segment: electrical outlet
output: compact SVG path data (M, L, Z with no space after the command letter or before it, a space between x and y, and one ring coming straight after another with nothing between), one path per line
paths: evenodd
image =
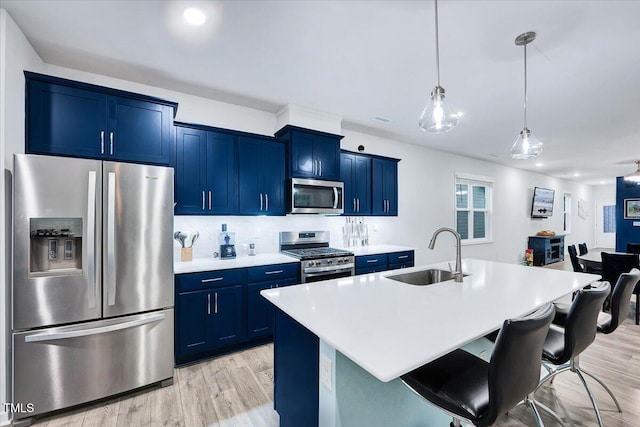
M321 355L320 366L320 381L328 390L332 390L332 371L331 360L327 357L325 355Z
M479 354L479 357L483 360L487 361L487 352L486 350L482 350Z

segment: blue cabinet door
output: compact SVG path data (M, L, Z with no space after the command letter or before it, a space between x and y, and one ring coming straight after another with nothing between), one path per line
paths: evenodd
M353 215L357 213L356 198L356 183L355 170L356 154L341 153L340 168L340 179L344 184L344 215Z
M212 297L211 304L212 304L211 317L213 323L212 332L212 343L214 347L221 347L237 343L245 339L243 317L244 319L244 309L243 285L236 285L211 290Z
M274 306L259 294L261 290L291 285L298 283L297 278L287 278L285 279L256 283L251 283L247 284L247 331L249 340L250 339L273 334L274 314Z
M265 200L264 211L267 215L285 215L285 191L286 187L285 174L285 148L282 143L263 141L262 146L261 182Z
M285 187L286 189L284 158L285 154L284 145L280 143L261 139L241 136L238 142L238 177L239 213L244 214L279 215L285 215Z
M363 156L349 153L341 153L341 171L340 178L344 183L345 198L344 196L345 215L367 215L371 214L371 158L367 156Z
M207 189L205 206L211 214L231 214L237 212L236 181L235 142L235 137L228 134L212 132L207 132Z
M108 100L108 151L105 147L106 157L112 160L127 161L165 165L169 165L171 161L172 136L171 129L173 122L173 110L168 106L124 97L110 96Z
M178 295L176 303L176 359L180 359L180 357L209 350L213 347L212 336L212 323L210 317L211 310L210 306L211 294L208 290L203 290L199 291L187 292Z
M316 166L317 170L316 177L325 180L339 180L340 174L340 146L339 139L325 136L315 135L313 143L313 157L316 162Z
M372 159L372 215L379 215L392 216L398 214L397 197L397 187L398 183L397 176L397 160Z
M244 214L262 214L265 206L264 195L262 194L261 177L262 162L261 155L262 153L260 140L242 137L239 137L238 146L238 186L239 213Z
M28 81L26 153L63 155L92 158L99 158L104 152L107 135L107 97L103 94L45 82L35 81Z
M175 209L175 214L202 214L207 213L207 175L208 171L207 164L207 135L205 131L177 126L176 131L175 200L176 204Z
M293 177L304 178L315 178L317 166L314 157L314 137L311 135L298 132L292 132L291 150L290 148L291 174Z

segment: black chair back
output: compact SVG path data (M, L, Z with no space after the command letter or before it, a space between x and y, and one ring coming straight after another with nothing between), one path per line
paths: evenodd
M626 250L627 253L634 254L640 254L640 243L627 243Z
M640 270L634 268L631 272L621 274L612 292L611 303L611 318L608 324L600 326L599 331L606 334L612 333L627 317L630 309L629 307L632 293L635 287L640 281Z
M542 350L549 326L554 316L555 310L552 304L547 304L529 316L519 319L505 321L498 335L490 362L488 383L489 387L489 407L480 424L484 425L491 425L496 419L515 407L518 403L535 390L539 382Z
M586 243L580 243L578 246L579 253L580 255L584 255L588 253L588 251Z
M574 272L584 272L584 270L577 257L577 253L575 245L569 245L567 249L568 249L568 251L573 268Z
M604 301L609 294L611 288L608 282L596 282L597 286L592 285L591 289L583 289L577 292L567 315L564 330L564 348L563 352L553 364L562 364L574 358L584 351L595 339L597 327L597 319L603 305Z
M628 273L634 268L640 268L640 255L636 254L620 254L601 252L602 266L602 280L611 283L617 283L618 277L623 273Z

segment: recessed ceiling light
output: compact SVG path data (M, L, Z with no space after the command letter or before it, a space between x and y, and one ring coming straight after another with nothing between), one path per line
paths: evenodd
M543 165L543 163L541 162L539 162L534 165L537 167L542 167Z
M606 181L600 181L600 184L606 184Z
M580 173L578 172L576 172L572 175L575 177L579 177L580 175Z
M392 121L392 119L386 117L380 116L376 116L372 118L374 119L373 120L384 123L388 123Z
M199 26L203 25L206 21L206 17L204 13L198 9L194 8L188 8L184 10L183 15L188 24L195 26Z

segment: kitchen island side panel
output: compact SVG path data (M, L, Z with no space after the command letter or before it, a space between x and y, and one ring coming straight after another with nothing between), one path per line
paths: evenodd
M318 420L319 398L318 394L319 380L318 370L319 362L319 341L318 337L280 310L276 309L275 320L274 347L274 407L280 418L280 427L313 427L318 426Z

